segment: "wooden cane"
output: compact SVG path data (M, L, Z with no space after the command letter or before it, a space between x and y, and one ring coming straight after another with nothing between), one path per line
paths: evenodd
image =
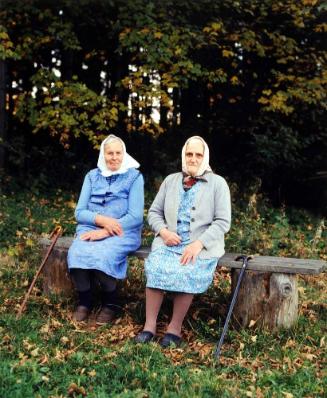
M27 301L33 289L37 279L41 272L51 252L57 241L57 240L62 233L62 229L61 226L57 226L53 231L50 236L50 239L52 239L52 242L40 266L36 273L32 282L26 294L23 302L20 307L16 317L16 320L20 318L26 306Z

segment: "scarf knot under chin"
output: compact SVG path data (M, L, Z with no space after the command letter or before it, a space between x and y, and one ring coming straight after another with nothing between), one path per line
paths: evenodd
M192 188L192 186L196 184L200 179L201 178L191 176L186 174L183 174L183 187L184 191L187 191Z

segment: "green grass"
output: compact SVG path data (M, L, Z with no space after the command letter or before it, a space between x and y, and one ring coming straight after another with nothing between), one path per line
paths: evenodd
M163 352L156 343L143 346L135 345L128 337L119 343L110 341L117 331L109 328L100 328L96 330L88 330L78 329L67 320L65 308L57 310L53 304L38 306L33 303L25 315L17 322L13 310L1 315L0 331L1 349L0 376L0 397L16 397L83 396L84 392L89 396L100 397L112 396L131 397L210 397L214 396L221 397L247 396L282 397L287 393L295 397L323 397L323 389L327 381L323 377L323 349L321 345L323 321L310 322L303 315L295 328L272 335L266 332L243 331L241 332L231 331L223 351L222 366L215 367L212 359L213 335L210 344L194 333L193 348L188 347Z
M292 329L271 333L250 328L245 330L230 329L225 341L219 366L215 366L212 354L220 335L229 301L230 278L228 273L219 272L217 280L204 295L196 297L185 323L184 338L187 342L181 349L162 350L157 343L142 346L133 344L132 337L141 329L144 318L144 275L142 262L131 258L128 279L120 284L120 300L123 310L119 319L110 327L94 327L92 323L84 326L72 323L69 318L74 305L74 297L43 296L39 280L30 298L25 313L17 321L16 314L41 259L37 243L38 236L49 232L55 224L62 224L66 235L70 235L74 232L73 206L77 195L56 191L44 195L34 192L22 192L12 196L9 191L0 195L0 212L2 216L0 226L1 255L0 264L0 398L31 397L247 397L283 398L324 397L327 382L326 367L326 312L327 282L325 275L304 277L299 276L300 310L299 321ZM243 201L233 205L234 215L233 227L226 240L228 251L242 251L262 254L319 258L327 259L325 228L319 229L324 221L302 210L288 209L272 209L263 199L255 206ZM171 310L171 301L168 295L159 318L159 334L163 333ZM145 228L143 242L151 242L152 234Z

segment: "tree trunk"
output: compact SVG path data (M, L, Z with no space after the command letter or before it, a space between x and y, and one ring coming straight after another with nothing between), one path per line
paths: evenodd
M107 92L107 96L112 100L123 103L126 108L125 110L119 109L118 118L117 129L120 133L126 131L126 127L128 123L128 102L130 93L128 89L124 87L121 83L122 79L129 75L129 69L128 69L130 61L127 55L125 54L120 55L113 52L112 57L108 55L107 74L107 85L108 87ZM114 44L114 48L118 47L118 42Z
M172 121L171 123L173 127L175 127L180 124L180 106L181 96L181 92L179 88L174 88L173 91L173 112Z
M4 167L4 163L5 151L4 145L3 145L7 135L6 126L7 128L6 117L6 65L4 60L0 60L0 169Z
M61 75L61 80L64 81L69 81L72 79L73 73L73 51L71 50L64 50L63 48L62 52L62 56Z
M272 331L281 328L289 328L296 322L298 314L298 299L297 278L296 274L272 273L246 271L240 288L237 301L233 311L234 317L239 326L246 327L254 320L257 327L265 328ZM236 286L240 270L232 269L232 293Z
M184 128L186 126L190 127L194 130L198 122L197 114L199 113L199 106L201 109L201 105L199 105L199 84L193 81L192 80L187 88L181 90L180 105L180 124L182 124Z

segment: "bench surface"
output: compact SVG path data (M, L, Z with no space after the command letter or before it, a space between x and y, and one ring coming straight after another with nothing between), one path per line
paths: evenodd
M326 271L327 267L327 262L322 260L292 258L286 257L262 256L255 256L249 261L247 270L266 272L286 273L295 274L319 274ZM240 254L234 253L227 253L219 259L218 266L230 269L240 269L242 266L242 261L235 261L235 258ZM72 237L60 237L56 243L55 248L63 251L67 251L71 245L74 238ZM130 256L134 256L141 259L147 258L150 252L150 248L143 246L136 251L130 254ZM40 241L41 246L46 247L50 245L51 241L46 238L42 238Z

